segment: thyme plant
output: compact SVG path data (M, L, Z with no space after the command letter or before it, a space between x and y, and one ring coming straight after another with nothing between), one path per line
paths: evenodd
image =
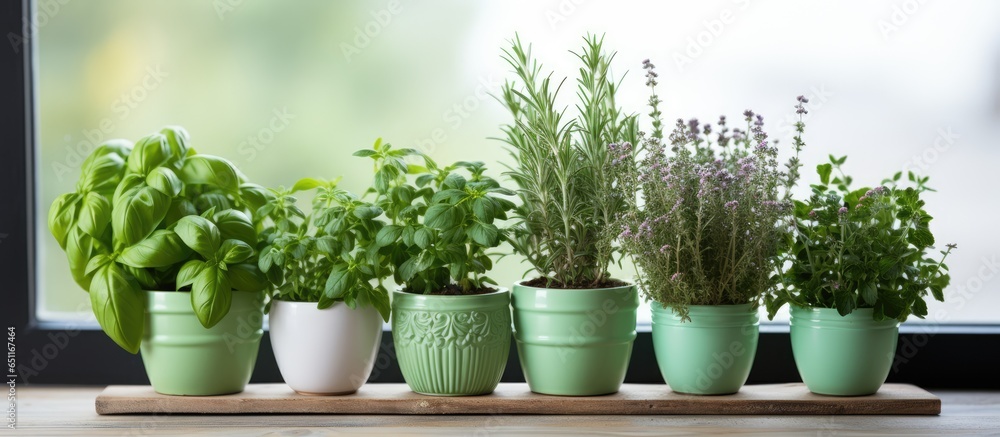
M696 119L677 121L665 145L659 129L659 101L654 91L650 100L655 129L651 136L642 135L642 150L638 153L630 142L611 144L608 148L613 157L611 168L616 178L615 186L627 205L619 216L620 241L624 248L635 260L641 286L647 299L674 309L683 319L688 319L688 305L759 304L760 297L773 286L777 257L785 245L789 230L783 225L791 209L790 190L797 181L799 164L795 156L782 170L778 162L778 150L768 139L762 116L749 111L744 112L745 129L730 129L724 116L715 124L702 124ZM655 87L657 78L652 65L646 60L647 86ZM800 139L794 142L796 155L803 145Z
M505 141L515 162L505 174L517 184L521 203L512 214L516 220L510 241L515 252L525 257L539 277L530 284L556 288L598 288L620 284L609 276L608 269L616 254L612 224L626 203L613 187L614 181L608 167L611 157L606 146L611 143L635 142L638 130L635 116L625 114L615 101L619 85L609 70L615 54L607 54L603 48L603 38L586 36L580 53L574 53L581 65L576 83L577 115L570 119L556 101L565 79L554 83L552 74L543 76L541 66L517 36L502 57L513 69L517 80L506 82L502 90L502 101L513 117L512 123L502 126Z

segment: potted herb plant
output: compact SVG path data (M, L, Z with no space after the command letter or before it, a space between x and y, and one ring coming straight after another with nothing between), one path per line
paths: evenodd
M943 301L943 289L951 282L944 260L956 246L948 243L939 261L927 256L936 241L928 226L932 218L925 210L920 194L930 189L926 187L927 178L908 173L909 179L917 186L904 188L895 185L902 177L901 171L875 188L851 188L852 179L841 170L847 157L836 158L831 155L830 162L817 167L820 183L812 186L812 195L807 202L795 202L795 242L784 258L788 267L782 276L779 289L766 298L770 318L785 303L791 303L790 333L794 358L801 377L811 392L828 395L848 396L874 394L887 378L895 355L899 324L911 315L923 318L928 313L925 299L929 292L936 300Z
M381 343L382 321L388 321L390 313L389 296L383 281L391 275L389 259L374 238L385 223L378 219L381 209L336 186L338 180L329 181L307 178L297 182L291 190L276 190L258 213L270 220L262 232L259 266L275 287L269 309L270 336L277 363L285 382L297 392L308 394L348 394L357 391L369 378ZM311 214L306 215L296 205L295 192L314 191Z
M517 37L502 58L513 68L518 81L504 86L501 100L513 116L513 122L503 127L504 139L515 162L505 174L517 184L521 203L512 214L516 222L510 242L515 252L525 257L537 277L514 284L512 297L515 337L522 369L532 391L545 394L582 396L616 393L624 380L634 342L638 299L635 285L612 277L608 270L616 255L612 222L625 206L625 200L613 190L613 180L607 167L612 158L607 148L609 143L634 143L637 138L636 117L623 113L615 101L619 83L610 75L612 56L603 51L603 39L588 36L581 52L576 54L581 64L577 87L579 115L566 119L564 110L555 103L563 82L553 82L551 75L542 75L541 67Z
M737 392L747 380L754 358L758 339L758 308L761 297L773 286L776 260L787 239L788 229L781 225L790 210L790 190L798 178L798 158L792 158L785 173L778 167L777 149L769 144L761 116L745 111L746 130L729 128L725 116L715 125L678 120L667 145L660 130L656 78L652 65L646 60L647 85L654 90L650 102L654 120L654 132L644 139L640 156L628 145L610 145L619 190L629 206L620 217L621 243L639 267L640 284L652 308L654 350L663 377L673 391L691 394L727 394ZM796 154L803 147L798 137L795 142Z
M155 390L163 394L208 395L241 392L251 377L262 332L265 280L256 265L257 228L248 213L263 205L265 193L261 187L245 182L245 178L231 163L219 157L197 154L189 145L188 134L180 127L168 127L133 144L121 139L97 147L83 163L76 191L58 197L49 210L48 227L67 255L73 277L90 295L93 312L106 335L132 354L141 351L147 374Z
M401 286L392 296L392 326L395 348L402 375L412 390L423 394L449 396L489 394L495 389L505 368L510 346L511 325L508 290L493 288L497 283L486 275L492 269L492 261L487 251L498 246L505 238L495 222L504 219L514 204L502 197L512 193L484 174L486 169L481 162L460 162L441 168L430 158L410 149L394 149L378 140L372 149L359 150L355 155L373 159L375 175L375 205L383 210L390 223L380 229L376 236L376 243L387 251L392 263L394 281ZM421 157L424 165L406 164L407 157Z

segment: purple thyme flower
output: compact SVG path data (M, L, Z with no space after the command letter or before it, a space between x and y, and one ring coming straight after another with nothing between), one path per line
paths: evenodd
M838 211L839 214L842 215L847 214L848 210L848 208L846 207L841 207Z
M739 205L739 201L733 200L728 202L723 206L728 209L732 211L735 211Z
M670 279L672 280L670 281L676 281L680 280L683 275L682 273L678 272L672 275Z
M808 214L809 217L811 218L815 218L817 217L817 213L815 210L811 210Z

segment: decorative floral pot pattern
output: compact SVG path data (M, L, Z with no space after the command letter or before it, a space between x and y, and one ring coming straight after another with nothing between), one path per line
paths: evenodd
M899 322L895 320L873 321L873 309L856 309L846 316L841 316L836 309L820 308L806 308L791 306L790 334L794 359L802 380L811 391L818 394L841 396L854 396L874 394L886 380L894 359L898 336Z
M524 376L532 391L545 394L573 396L601 395L617 392L624 380L636 334L636 315L639 302L636 287L632 285L600 289L548 289L515 284L513 290L514 335Z
M681 393L705 395L731 394L737 392L746 382L754 360L759 336L759 314L751 305L693 305L689 307L690 321L684 321L669 307L652 302L652 334L655 354L662 376L673 391Z
M155 391L162 394L199 396L228 394L242 392L249 381L254 367L262 334L264 295L260 293L233 291L231 311L217 324L208 330L202 326L193 310L189 292L176 292L146 291L146 325L140 349L146 372Z
M382 337L382 319L377 310L370 306L352 309L341 301L326 309L318 309L316 302L291 302L276 299L272 301L269 321L271 342L279 369L287 385L299 393L332 395L354 393L367 381L372 371Z
M405 380L412 390L420 394L451 396L487 394L493 392L500 380L508 359L511 333L510 294L506 289L487 294L462 296L440 295L422 295L396 291L392 303L392 320L393 338L398 361Z

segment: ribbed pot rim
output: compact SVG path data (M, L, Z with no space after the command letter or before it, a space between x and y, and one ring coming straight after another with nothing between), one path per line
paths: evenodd
M539 287L524 285L525 282L529 282L531 280L525 280L514 283L514 291L523 290L533 291L538 290L544 290L548 292L553 292L558 293L562 292L567 293L607 292L631 288L635 287L634 283L627 281L621 281L627 284L625 285L614 287L592 288L553 288ZM614 280L620 280L615 278L610 278Z
M790 305L790 325L821 327L831 327L860 329L895 328L899 326L899 321L894 319L878 321L872 319L874 310L870 308L856 308L849 315L841 316L836 308L827 308L802 307L794 305Z
M652 316L653 325L664 325L688 327L736 327L757 325L759 321L759 314L752 303L729 305L688 305L689 321L684 321L678 316L673 307L665 306L658 302L651 302Z
M392 307L397 308L421 310L457 310L480 309L496 306L508 306L510 302L510 293L507 288L499 287L497 291L482 294L468 295L428 295L411 293L396 289L393 293Z
M146 295L146 312L158 314L181 314L194 313L194 308L190 305L191 299L191 291L174 291L142 290ZM233 290L233 299L230 311L237 310L236 305L244 306L251 305L256 312L258 304L262 309L264 300L264 292L252 292ZM155 300L159 300L163 304L159 305L155 305ZM259 295L261 299L255 299Z

